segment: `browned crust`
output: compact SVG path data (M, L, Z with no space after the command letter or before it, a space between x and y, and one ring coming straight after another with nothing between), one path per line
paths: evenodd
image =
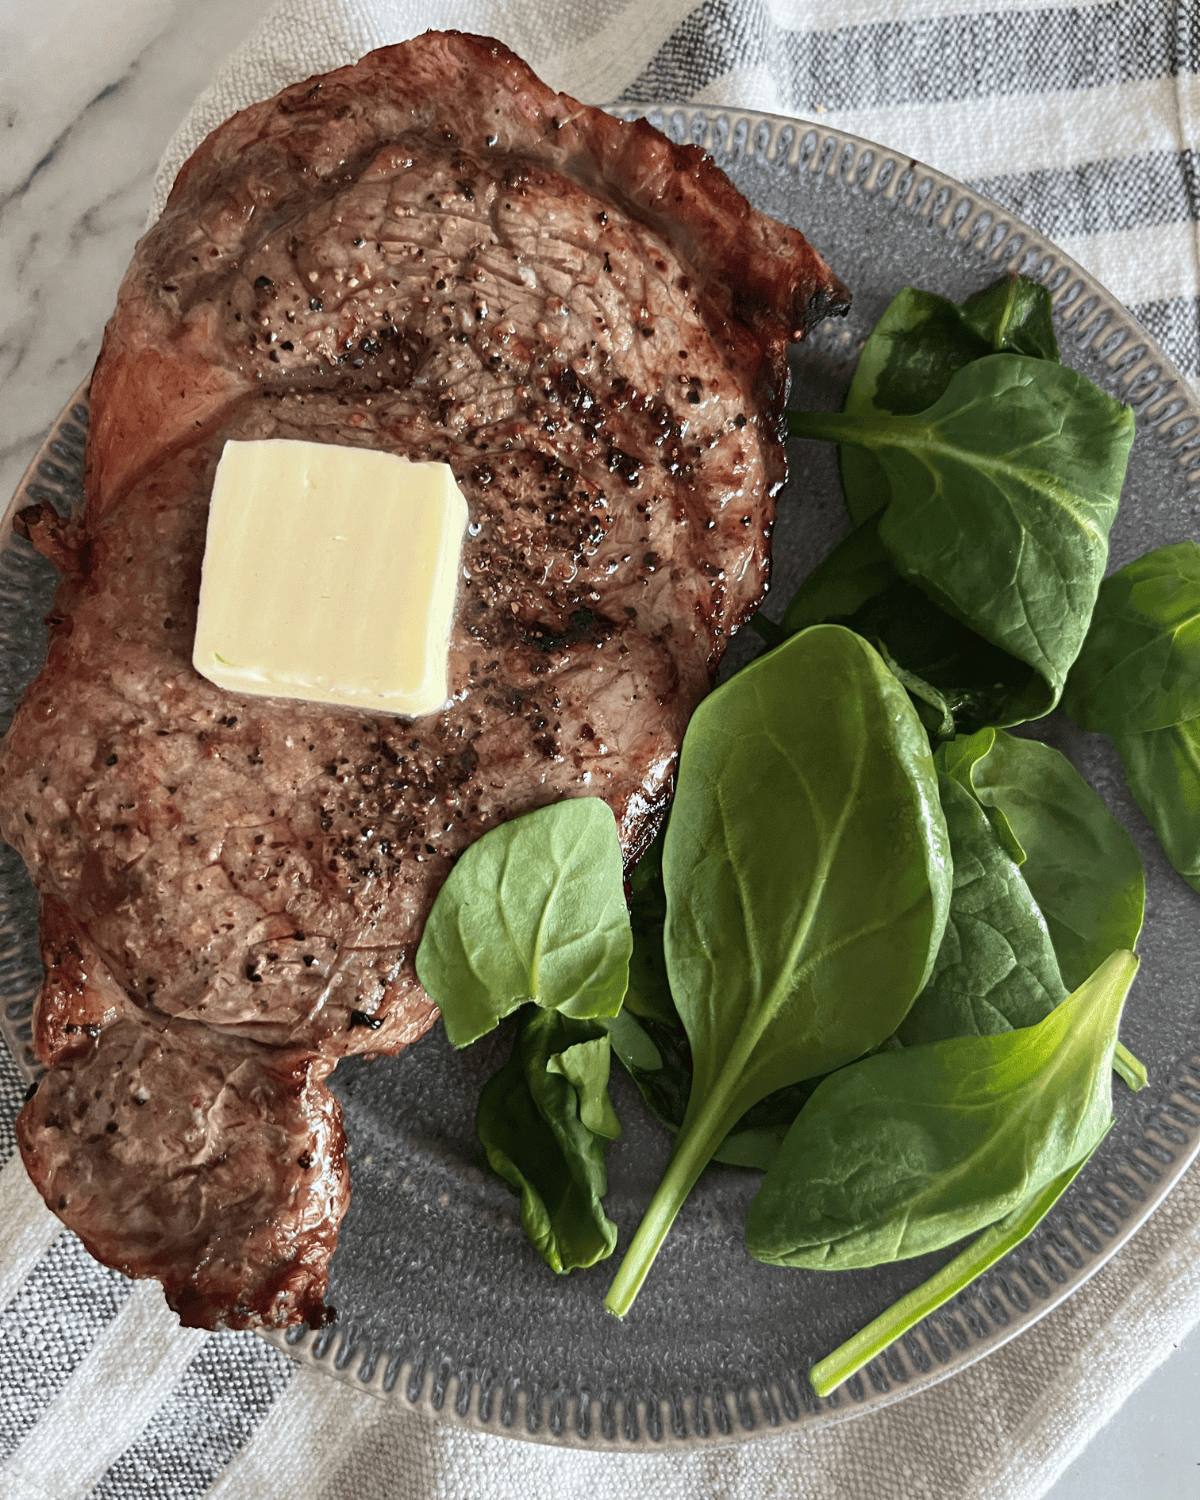
M236 176L238 158L251 148L286 161L306 195L315 180L334 186L357 170L388 136L415 129L483 152L515 150L587 187L600 187L651 226L668 225L703 281L725 293L726 306L714 310L741 344L740 359L755 368L762 403L779 415L787 394L786 348L824 317L846 311L848 291L799 232L754 210L707 155L694 145L674 145L642 119L627 123L548 88L517 55L495 39L430 31L409 42L373 52L356 64L291 86L272 99L241 111L209 135L181 170L152 240L198 203L211 204L205 228L217 245L263 211L286 218L288 202L257 200L255 181ZM227 372L214 369L141 285L136 259L106 334L94 377L86 475L93 520L113 506L153 455L210 427L223 405L238 393ZM479 78L488 80L488 101L481 106Z

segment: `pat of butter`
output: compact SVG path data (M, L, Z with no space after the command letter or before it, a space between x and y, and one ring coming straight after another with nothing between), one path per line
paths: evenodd
M437 710L448 700L448 654L467 506L447 464L421 463L378 451L292 440L227 441L213 483L192 664L210 681L235 692L290 697L410 716Z

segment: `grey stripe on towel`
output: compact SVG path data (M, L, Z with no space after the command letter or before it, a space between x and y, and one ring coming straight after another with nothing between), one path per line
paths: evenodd
M928 104L995 95L1045 93L1157 77L1200 65L1200 56L1177 57L1181 47L1190 53L1200 52L1200 38L1189 36L1173 46L1167 28L1147 20L1141 6L1122 1L1078 8L988 13L880 22L828 31L799 32L778 27L763 0L742 7L733 0L706 0L685 18L648 66L622 93L621 103L640 103L655 99L686 99L735 68L762 67L775 77L789 106L803 113L818 108L842 111L918 102Z
M967 185L1017 213L1050 238L1135 230L1168 223L1180 223L1200 218L1200 203L1197 198L1198 152L1190 149L1179 152L1158 152L1125 160L1098 161L1071 167L974 180Z
M15 1123L27 1091L27 1085L5 1045L0 1041L0 1169L5 1165L17 1149Z
M73 1234L62 1235L39 1261L17 1295L0 1316L0 1389L4 1397L0 1410L0 1463L6 1461L30 1432L132 1292L134 1283L94 1261Z
M296 1367L295 1362L250 1334L217 1334L210 1337L189 1364L181 1380L136 1441L111 1465L90 1494L89 1500L198 1500L256 1429L278 1395L286 1388Z

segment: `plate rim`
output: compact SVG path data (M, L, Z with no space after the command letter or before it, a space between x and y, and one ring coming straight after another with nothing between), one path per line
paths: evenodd
M681 1433L662 1413L668 1397L660 1397L655 1422L644 1397L618 1398L621 1414L608 1432L599 1396L560 1425L546 1419L546 1396L537 1412L529 1411L525 1390L519 1390L506 1421L471 1398L479 1382L450 1396L457 1374L439 1388L435 1371L406 1362L394 1369L382 1359L359 1364L347 1332L335 1352L338 1330L259 1331L260 1337L294 1359L385 1401L405 1397L405 1406L434 1424L524 1441L599 1452L668 1452L771 1440L775 1435L843 1422L932 1387L1006 1344L1074 1294L1134 1235L1166 1197L1200 1151L1200 1106L1176 1090L1168 1096L1174 1125L1191 1127L1183 1145L1144 1129L1158 1181L1127 1197L1114 1235L1102 1232L1097 1251L1074 1235L1069 1247L1080 1266L1062 1260L1067 1277L1046 1295L1006 1298L1000 1316L985 1316L964 1349L931 1353L910 1335L885 1352L890 1382L875 1390L857 1375L813 1408L802 1403L794 1417L776 1397L773 1411L753 1385L746 1392L751 1426L739 1408L729 1428L705 1408L703 1434L695 1411ZM943 172L901 152L825 123L729 106L667 103L607 107L622 119L648 118L677 143L691 142L710 152L762 158L773 165L822 174L845 191L879 196L962 244L1000 272L1015 269L1043 281L1080 350L1106 334L1098 351L1143 423L1166 434L1187 484L1200 484L1200 404L1184 376L1130 312L1091 273L1017 216ZM0 554L10 548L13 516L38 481L53 442L87 396L90 377L71 395L22 477L0 521ZM32 1079L31 1058L1 1008L0 1026L19 1069ZM1187 1058L1175 1060L1174 1069L1190 1066Z

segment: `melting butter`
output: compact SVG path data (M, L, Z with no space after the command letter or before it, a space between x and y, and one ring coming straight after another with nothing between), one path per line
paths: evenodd
M410 716L434 711L448 701L448 651L468 508L447 464L415 462L384 452L284 439L226 442L213 483L192 664L209 680L230 691L303 699Z

